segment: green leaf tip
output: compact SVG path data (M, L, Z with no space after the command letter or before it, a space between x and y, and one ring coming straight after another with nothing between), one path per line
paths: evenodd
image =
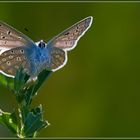
M17 121L16 115L14 111L13 113L3 112L1 109L0 111L0 124L6 127L15 134L16 134L18 130Z
M28 112L27 111L26 109L26 118L24 118L24 128L23 126L24 135L26 135L26 137L31 137L39 131L40 129L45 128L50 124L46 121L44 120L43 119L42 107L40 106L37 107Z

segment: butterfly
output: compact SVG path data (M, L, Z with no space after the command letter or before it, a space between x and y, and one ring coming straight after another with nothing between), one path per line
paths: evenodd
M9 77L15 77L17 69L21 66L23 67L25 72L26 72L31 76L37 76L42 70L46 69L53 72L61 68L66 64L67 60L67 51L69 51L76 47L78 41L90 27L92 23L93 17L90 16L78 22L53 38L47 43L46 43L42 40L36 43L33 41L28 37L2 21L0 21L0 73L1 73Z

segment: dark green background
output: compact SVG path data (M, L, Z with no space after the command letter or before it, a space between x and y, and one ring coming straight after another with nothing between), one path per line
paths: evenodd
M94 16L94 21L91 27L85 35L80 40L75 50L69 52L69 60L66 66L62 69L52 74L41 89L38 95L34 98L33 105L43 104L44 116L51 124L49 127L43 130L39 134L40 137L68 137L107 137L140 136L140 3L115 3L111 2L109 3L0 3L0 19L6 22L30 37L35 41L43 39L47 42L48 40L76 22L88 16ZM6 111L12 111L16 104L14 96L6 88L0 87L0 108ZM0 136L13 136L5 127L0 126ZM25 26L29 31L27 32L24 30Z

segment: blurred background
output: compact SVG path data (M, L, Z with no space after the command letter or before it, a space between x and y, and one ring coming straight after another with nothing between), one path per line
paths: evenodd
M88 16L93 16L94 20L92 26L80 40L76 48L68 53L69 60L66 66L60 70L52 74L40 90L37 96L34 98L32 106L36 106L42 104L44 112L44 117L48 120L51 125L39 133L38 137L131 137L140 136L140 56L140 3L113 3L108 3L0 3L0 20L4 21L25 34L35 41L43 40L48 41L53 37L76 22ZM6 88L0 86L0 108L5 111L12 111L16 105L15 98L13 94L9 92ZM0 137L13 136L7 129L0 125Z

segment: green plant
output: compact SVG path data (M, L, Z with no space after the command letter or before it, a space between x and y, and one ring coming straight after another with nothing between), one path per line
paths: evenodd
M0 84L7 87L10 90L14 93L17 103L17 108L11 113L0 110L0 124L4 126L5 126L18 137L20 138L35 137L38 132L39 131L43 128L47 127L50 124L45 120L43 119L42 106L40 105L36 107L32 108L30 106L32 102L33 98L36 94L41 86L47 78L51 73L50 71L45 70L41 72L38 76L36 81L30 81L30 76L25 73L24 73L22 68L20 68L17 72L15 78L6 77L5 75L1 74L0 75Z

